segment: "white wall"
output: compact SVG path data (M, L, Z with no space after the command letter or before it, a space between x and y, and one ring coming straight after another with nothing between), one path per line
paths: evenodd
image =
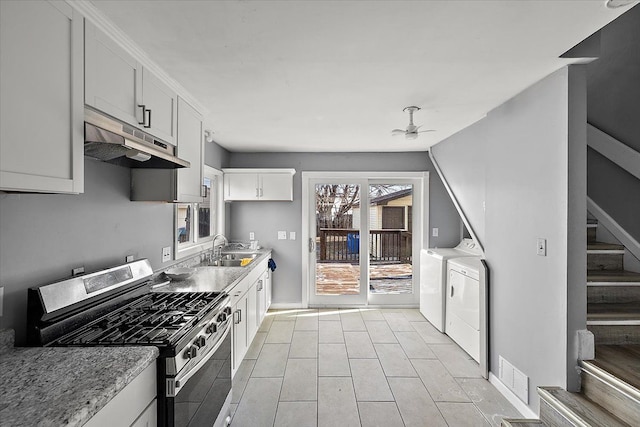
M261 245L273 248L277 269L273 276L273 302L279 304L300 304L302 300L302 287L301 278L302 255L300 238L302 223L302 206L301 171L431 171L429 190L430 197L429 208L429 226L439 228L439 238L429 238L429 246L451 247L460 242L460 219L429 159L427 153L419 152L409 153L231 153L230 167L250 167L295 168L294 185L294 202L232 202L227 220L230 225L229 238L236 240L248 240L250 230L255 232ZM286 240L277 240L277 230L295 231L298 237L296 241Z
M474 228L480 230L491 275L490 292L490 371L498 377L498 357L502 356L529 377L529 405L536 413L539 405L535 387L543 385L556 385L575 389L578 374L570 367L575 366L576 355L573 340L575 329L585 328L586 304L586 240L584 229L586 221L586 103L584 75L582 68L563 68L542 80L489 113L486 118L431 148L435 158ZM536 238L547 238L547 257L536 256ZM481 203L483 189L487 209L483 212ZM484 176L484 184L476 182Z

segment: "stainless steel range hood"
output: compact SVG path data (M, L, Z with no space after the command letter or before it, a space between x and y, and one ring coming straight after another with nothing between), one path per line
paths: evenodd
M85 156L126 167L137 168L172 169L190 167L190 163L175 156L176 147L152 136L130 125L119 121L89 108L85 106L85 141L84 148Z

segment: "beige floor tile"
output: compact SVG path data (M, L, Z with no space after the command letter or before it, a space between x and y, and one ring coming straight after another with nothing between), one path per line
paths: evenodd
M395 402L358 402L358 405L362 427L405 427L401 417Z
M489 427L490 425L476 406L471 403L438 402L437 405L448 424L452 426L467 427Z
M330 309L318 309L318 317L320 321L339 321L340 319L340 310L337 308L334 309L332 308Z
M375 349L386 376L389 377L416 377L418 376L411 363L399 344L374 344Z
M269 332L269 330L274 320L274 315L273 317L270 313L265 316L265 317L258 331L261 332Z
M313 401L317 400L317 382L318 374L317 359L288 359L284 379L280 396L280 401Z
M384 313L385 320L386 320L391 330L395 332L400 331L415 331L415 330L407 318L406 318L404 313L401 312L397 313Z
M284 402L280 401L278 405L274 427L317 427L317 402Z
M290 344L273 344L265 343L256 362L251 377L283 377L284 375Z
M348 355L349 358L378 358L374 348L368 333L366 332L344 332L344 336Z
M267 332L257 332L244 358L245 359L257 359L268 334Z
M456 378L481 378L479 364L474 360L456 344L431 344L430 348L447 369L452 376Z
M429 421L429 427L446 427L447 425L445 421L421 380L418 378L388 378L388 381L403 420L407 427L417 427L425 425L425 420Z
M420 322L422 321L426 321L426 318L420 313L419 309L403 309L403 312L408 321L416 321Z
M318 427L361 427L352 381L350 377L320 377L318 380Z
M347 356L346 348L345 344L329 344L319 343L318 370L318 376L350 376L351 374L350 368Z
M364 321L368 332L373 343L396 343L397 341L391 329L386 321Z
M342 327L343 331L366 331L365 325L361 315L359 311L351 311L347 312L341 312L340 317L341 317Z
M427 344L449 344L454 342L446 335L440 332L433 326L428 322L410 322L413 327L420 336L424 339Z
M462 378L457 381L466 393L477 407L489 421L492 425L497 426L501 425L502 418L506 417L513 418L523 417L493 385L483 378Z
M357 401L361 402L363 401L372 402L393 401L394 399L379 361L375 359L349 359L352 377Z
M318 358L318 331L294 331L291 344L289 355L290 358Z
M340 321L323 321L319 323L319 343L344 343L343 331Z
M296 318L294 331L318 331L318 319L317 312L313 312L313 313L301 315Z
M238 368L233 378L232 385L232 403L238 403L241 398L256 361L249 359L244 359Z
M274 423L278 402L278 398L282 382L282 378L250 378L245 389L243 396L237 408L233 421L233 426L272 427Z
M435 359L437 357L416 331L412 332L394 332L397 339L408 358L412 359L417 358Z
M439 402L470 402L469 398L463 390L439 360L423 359L412 359L411 361L416 371L422 380L434 401Z
M361 309L360 312L362 317L364 321L371 320L385 320L385 319L381 310L375 309Z
M275 320L270 329L266 338L265 343L273 344L274 343L290 343L295 325L295 321L279 321Z

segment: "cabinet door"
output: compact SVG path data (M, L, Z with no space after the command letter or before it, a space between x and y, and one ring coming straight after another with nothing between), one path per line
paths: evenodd
M143 69L142 88L142 103L147 110L145 120L145 125L148 126L148 132L156 137L172 144L175 144L176 137L177 107L177 94L157 77L147 69Z
M264 319L266 312L266 300L265 277L264 273L260 279L259 279L257 287L257 305L258 309L257 318L257 324L260 325Z
M264 278L264 282L265 298L266 302L265 307L265 315L266 313L270 307L272 298L272 275L270 269L265 272Z
M179 157L190 162L192 167L176 169L178 183L177 200L181 202L202 202L203 170L203 152L202 121L199 113L185 101L178 97L178 112L177 153Z
M260 174L260 200L276 200L291 201L293 200L292 175L287 173L270 173L268 174Z
M233 321L234 323L232 332L233 334L233 370L235 373L243 359L248 347L247 340L247 306L248 298L246 293L245 295L241 297L233 307Z
M258 280L250 289L248 293L247 324L247 339L248 345L250 345L257 331L258 325L258 289L260 284Z
M255 173L230 173L224 175L225 195L225 200L258 200L258 175Z
M142 101L142 65L109 37L91 23L87 21L85 25L85 104L134 126L140 126L144 122L143 110L140 105Z
M63 193L83 193L84 168L83 55L83 18L65 2L23 1L0 1L0 190Z

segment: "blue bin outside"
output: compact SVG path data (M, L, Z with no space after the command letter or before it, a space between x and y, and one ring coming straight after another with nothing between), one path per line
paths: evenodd
M347 252L351 254L358 253L359 253L359 234L357 233L348 233L347 236Z

